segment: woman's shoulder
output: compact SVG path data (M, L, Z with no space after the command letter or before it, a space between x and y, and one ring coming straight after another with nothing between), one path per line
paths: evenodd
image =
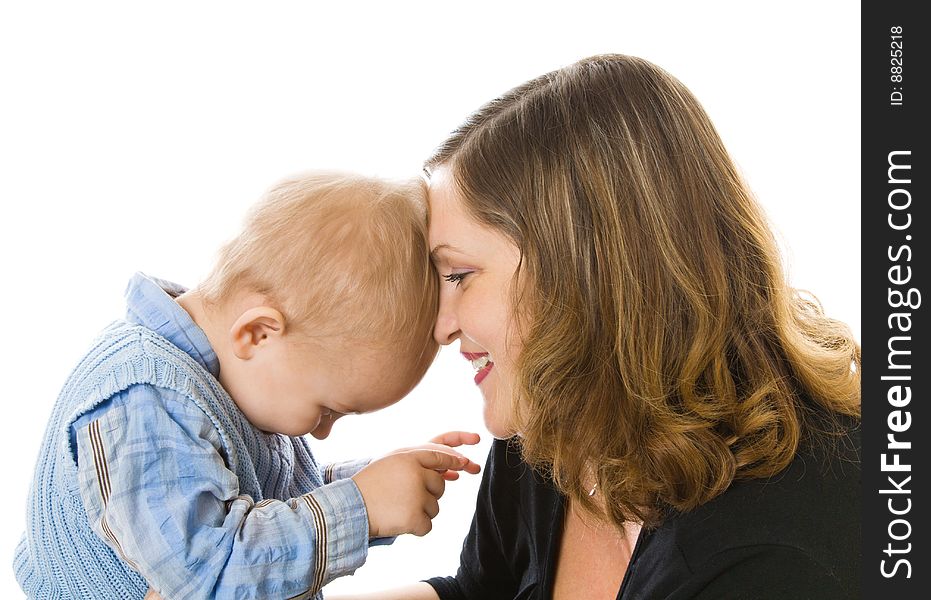
M737 480L720 496L691 512L678 517L679 521L690 526L685 529L739 542L784 543L791 546L820 545L826 535L835 535L841 526L859 527L860 513L860 431L858 422L851 420L839 423L844 429L835 433L812 434L802 443L794 459L786 469L769 478ZM686 538L685 542L700 542Z
M743 564L752 557L776 556L772 564L762 560L763 569L784 570L785 557L790 555L818 568L835 583L858 580L860 557L860 434L859 421L843 418L833 433L812 435L801 446L793 461L786 469L770 478L737 481L720 496L688 513L671 515L651 536L650 546L655 551L674 549L689 571L694 574L729 571L721 561Z

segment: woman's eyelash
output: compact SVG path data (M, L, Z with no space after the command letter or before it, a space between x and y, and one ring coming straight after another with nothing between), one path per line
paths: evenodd
M457 288L461 284L465 277L471 273L469 272L461 272L459 273L452 273L442 276L446 281L452 283L456 283Z

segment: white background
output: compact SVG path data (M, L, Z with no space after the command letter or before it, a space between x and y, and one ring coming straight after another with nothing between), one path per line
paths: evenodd
M24 504L35 458L58 388L95 333L123 311L122 292L130 274L139 270L191 286L207 271L219 244L234 234L247 206L280 177L308 168L334 167L393 177L417 175L422 160L472 109L527 79L597 52L618 52L645 56L678 77L700 98L784 242L793 285L815 291L828 313L849 323L860 337L859 3L785 1L774 5L742 2L434 2L346 2L336 8L308 3L161 2L142 7L123 2L5 3L0 10L0 293L3 432L0 445L6 487L0 506L0 598L20 597L9 564L24 521ZM313 447L323 459L373 455L458 427L483 432L485 440L469 454L482 463L488 447L470 367L452 348L446 350L410 398L378 414L341 420L330 439ZM400 539L393 547L374 549L358 575L330 584L328 592L377 589L455 571L460 543L468 528L478 477L449 485L431 535Z

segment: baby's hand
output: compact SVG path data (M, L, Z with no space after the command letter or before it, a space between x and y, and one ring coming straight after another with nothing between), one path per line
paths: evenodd
M363 497L368 515L370 537L384 537L412 533L421 537L432 529L432 520L439 512L438 500L445 492L445 473L463 470L477 474L479 466L449 447L438 444L429 444L421 447L399 450L371 463L352 477Z

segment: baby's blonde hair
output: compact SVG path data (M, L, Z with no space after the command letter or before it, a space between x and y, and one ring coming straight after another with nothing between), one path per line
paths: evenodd
M437 309L437 282L430 266L426 228L426 195L422 180L395 182L353 174L320 171L285 180L271 188L250 211L240 234L222 248L213 271L198 288L208 305L220 305L235 294L245 291L262 294L284 314L289 332L297 331L313 338L334 337L349 343L363 343L368 347L390 346L408 351L425 366L438 350L431 334Z

